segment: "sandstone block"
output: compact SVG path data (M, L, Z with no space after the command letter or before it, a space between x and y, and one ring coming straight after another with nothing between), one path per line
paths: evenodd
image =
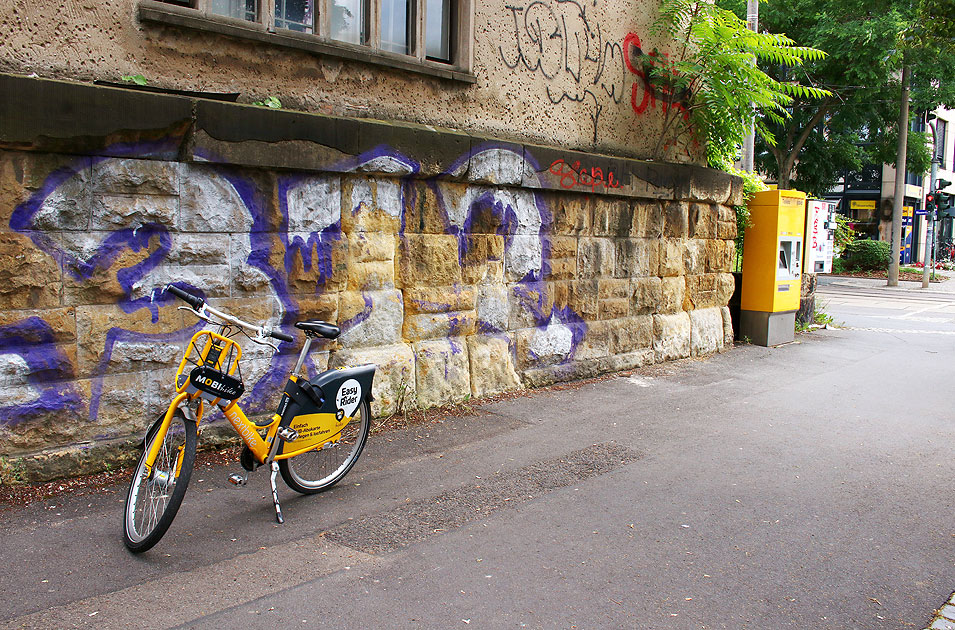
M182 164L182 184L180 194L180 229L187 232L215 233L219 232L242 233L250 231L253 226L253 218L250 210L230 180L214 168L202 165Z
M613 352L613 345L615 341L614 322L608 321L596 321L587 323L585 333L573 352L572 359L576 361L583 361L610 356Z
M633 208L628 200L621 200L605 198L596 198L594 208L594 225L593 232L594 236L626 238L632 236L634 224Z
M659 275L663 277L680 276L686 273L686 239L663 239L660 243L660 262Z
M676 313L684 309L684 304L686 296L686 278L683 276L674 276L661 279L661 298L659 302L659 313Z
M60 383L39 383L14 385L0 388L0 396L4 397L4 406L16 407L14 423L5 424L0 430L0 435L4 439L0 443L0 455L6 456L32 452L51 445L69 443L76 434L93 423L77 421L86 416L90 394L90 381Z
M173 227L177 224L179 199L175 196L143 195L94 195L92 206L93 210L91 228L95 230L113 230L125 228L135 228L142 225L153 223Z
M441 182L432 186L423 181L415 180L404 185L405 196L404 201L405 213L401 225L406 233L427 234L447 234L450 227L447 207L467 203L465 196L468 192L468 185L454 182ZM392 230L393 234L401 230ZM381 229L386 232L390 230Z
M459 252L462 268L462 282L472 285L501 282L504 274L505 243L504 236L496 235L474 234L461 236L459 243Z
M724 347L724 324L723 315L720 308L707 308L691 311L689 315L691 323L691 352L693 356L700 356L716 352Z
M562 318L556 314L545 323L535 328L516 331L517 366L522 369L566 363L570 361L586 335L587 325L578 321L571 321L566 317Z
M371 363L377 365L372 390L372 416L377 417L385 417L415 408L416 400L415 358L411 346L404 344L365 348L353 348L347 347L331 354L328 364L329 368L346 367Z
M406 341L473 335L477 329L477 317L475 311L451 311L453 312L406 314L404 319L403 336Z
M444 286L460 283L462 278L460 261L458 255L458 241L455 236L442 234L406 234L400 238L398 265L399 280L402 287L431 286Z
M175 196L179 195L180 179L180 164L175 162L151 160L112 158L92 164L92 177L93 189L95 193Z
M555 235L584 236L593 234L594 197L587 195L581 195L565 193L545 195L546 205L553 212L549 227L551 233Z
M688 233L691 238L707 239L711 239L716 237L718 219L719 213L718 206L709 204L695 203L690 203L688 210Z
M403 301L400 291L371 291L367 292L347 291L340 294L339 305L339 321L343 331L338 341L345 347L350 348L397 345L401 342L401 334L403 323Z
M470 373L471 393L476 397L482 397L502 392L515 390L521 388L521 382L514 368L509 339L504 335L475 335L467 338Z
M631 288L629 279L600 279L598 283L598 317L602 320L610 320L628 316L631 298Z
M38 208L27 221L26 229L46 231L75 230L87 230L90 226L92 210L91 158L86 158L67 164L57 164L61 158L45 156L30 157L25 160L25 171L22 176L26 189L34 186L42 191L44 185L50 187ZM53 171L48 169L64 170L65 180L56 182L55 188L46 182ZM4 208L2 212L6 215L8 211Z
M75 310L71 308L54 308L50 309L24 310L0 310L0 339L15 340L0 343L13 344L21 343L29 345L56 344L75 344L77 340Z
M59 266L53 258L39 249L26 236L10 233L0 233L0 309L52 308L61 306L60 297L63 286Z
M522 234L516 234L511 237L511 242L505 253L505 279L510 282L514 282L540 279L543 273L544 257L542 239L539 234L528 235Z
M718 293L719 286L718 282L719 278L718 274L699 274L686 277L687 291L687 297L692 305L693 309L698 309L716 306L724 306L725 304L719 304Z
M577 238L570 236L552 236L548 242L549 255L548 259L546 279L553 280L570 280L575 278L577 269Z
M476 306L478 290L474 287L458 286L448 287L418 287L405 289L403 294L405 311L407 315L422 313L441 313L474 310Z
M621 318L608 323L611 327L611 354L618 355L628 354L649 349L652 356L653 330L653 315L642 315L633 317Z
M192 334L188 328L195 324L195 318L186 324L175 303L160 308L158 322L153 322L151 313L145 308L126 314L115 304L97 306L77 306L76 311L76 325L78 340L77 368L79 377L168 368L181 356L185 346Z
M477 318L477 327L480 332L487 333L502 332L508 330L509 316L509 291L505 285L482 285L477 288L476 312Z
M724 206L719 206L719 211L716 234L716 238L723 239L735 239L737 235L737 226L736 213L734 207Z
M735 337L735 332L733 328L732 316L729 307L725 306L721 308L721 314L723 318L724 338L723 347L729 347L734 343Z
M663 235L670 238L678 238L682 239L688 237L689 211L688 204L684 202L675 201L677 202L669 202L664 204L664 230Z
M25 340L29 335L21 336L16 333L20 327L16 327L12 330L0 331L0 341L3 345L4 350L0 357L0 389L10 389L4 399L3 407L21 407L41 393L45 385L55 382L70 380L76 375L77 348L75 344L56 344L49 340L44 343L31 343ZM30 322L25 322L25 327L29 326Z
M405 209L413 197L416 189L414 185L397 179L382 177L355 177L345 178L341 184L341 189L344 206L341 216L342 230L348 234L367 233L398 234L401 230Z
M340 178L336 175L312 175L287 179L279 186L280 206L284 204L284 208L288 223L287 231L309 234L320 233L341 222L342 216L342 198Z
M646 278L636 278L631 281L631 313L635 315L641 314L654 313L660 311L662 302L666 297L663 291L663 284L667 279L662 279L655 277L648 277Z
M663 234L665 214L663 208L659 202L651 201L635 201L633 204L633 226L631 232L633 237L655 239L660 238Z
M736 277L731 273L718 273L716 276L717 287L716 285L716 306L724 306L728 304L736 288Z
M640 239L616 239L616 263L615 276L622 278L633 278L657 275L660 267L660 241L652 239L638 238Z
M225 238L220 234L203 234L181 233L172 233L172 241L170 250L162 264L182 266L198 265L202 266L225 265L231 264L231 244L229 238Z
M586 237L580 239L578 246L577 268L579 278L613 277L616 269L616 249L614 241L608 238L600 238Z
M684 262L686 274L701 274L706 272L707 262L707 242L699 239L692 238L684 241Z
M454 338L419 342L414 344L415 356L417 403L422 408L438 406L463 400L471 394L470 375L470 366L468 356L468 346L464 338Z
M689 314L685 312L674 314L658 314L653 316L654 322L654 338L653 347L656 362L661 362L689 357L691 353L691 324Z
M286 236L289 245L284 248L277 247L272 250L273 269L286 269L288 290L294 294L309 295L319 291L340 291L352 283L355 290L363 288L393 288L387 285L393 282L393 267L392 263L378 264L372 262L348 265L350 243L338 233L322 234L289 232Z

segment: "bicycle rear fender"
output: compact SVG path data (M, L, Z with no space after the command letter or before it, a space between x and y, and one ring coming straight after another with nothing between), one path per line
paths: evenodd
M285 391L290 402L280 413L282 417L281 425L293 427L300 436L296 441L283 446L282 454L286 454L314 447L329 440L335 440L343 427L355 415L360 403L373 400L371 392L376 365L370 364L350 368L329 370L306 382L289 381Z

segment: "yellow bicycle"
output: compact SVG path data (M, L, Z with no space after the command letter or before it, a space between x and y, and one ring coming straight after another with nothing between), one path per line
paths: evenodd
M165 289L188 304L186 309L218 330L197 331L187 346L175 375L176 394L164 415L160 416L145 434L143 453L133 474L125 506L124 543L136 554L150 549L164 536L178 511L190 479L195 459L198 424L211 405L217 406L245 443L239 460L246 473L231 475L230 482L243 486L249 472L263 465L269 467L272 496L278 523L284 522L275 486L278 472L290 488L306 495L330 489L348 473L361 454L369 433L371 389L376 366L372 364L329 370L310 380L299 374L315 338L336 339L341 332L338 326L319 320L298 321L294 326L304 332L306 339L283 392L276 413L262 425L249 420L236 401L244 392L240 363L242 348L233 338L243 334L249 340L278 349L270 340L293 342L294 338L267 325L251 324L206 304L203 299L171 284Z

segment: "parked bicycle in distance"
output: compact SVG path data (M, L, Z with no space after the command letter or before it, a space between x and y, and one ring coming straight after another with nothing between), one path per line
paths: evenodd
M330 489L347 474L361 455L369 433L371 390L376 366L372 364L328 370L310 380L300 373L314 339L336 339L341 332L338 326L319 320L298 321L295 326L305 334L305 342L290 374L275 414L265 423L257 424L249 419L237 402L244 392L240 363L242 348L234 338L241 335L254 342L278 349L270 340L294 342L294 337L265 325L254 325L206 304L204 299L171 284L164 289L189 304L181 307L218 330L199 330L189 341L174 377L176 394L166 410L146 432L143 451L133 475L126 501L124 520L124 543L136 554L150 549L163 537L175 517L187 489L195 460L198 424L213 405L219 408L244 442L240 462L246 473L231 475L230 482L244 486L249 472L261 466L268 466L272 497L278 523L284 522L276 487L278 473L291 489L307 495Z

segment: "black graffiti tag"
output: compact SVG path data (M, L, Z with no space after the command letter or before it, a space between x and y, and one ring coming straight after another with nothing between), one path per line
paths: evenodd
M593 130L593 141L597 141L599 117L608 102L618 103L622 102L626 73L622 46L618 42L605 41L600 24L591 21L587 14L585 5L575 0L535 1L526 6L506 5L513 21L513 29L505 44L498 46L502 61L507 68L539 74L547 82L546 93L549 101L555 105L564 102L587 103Z

